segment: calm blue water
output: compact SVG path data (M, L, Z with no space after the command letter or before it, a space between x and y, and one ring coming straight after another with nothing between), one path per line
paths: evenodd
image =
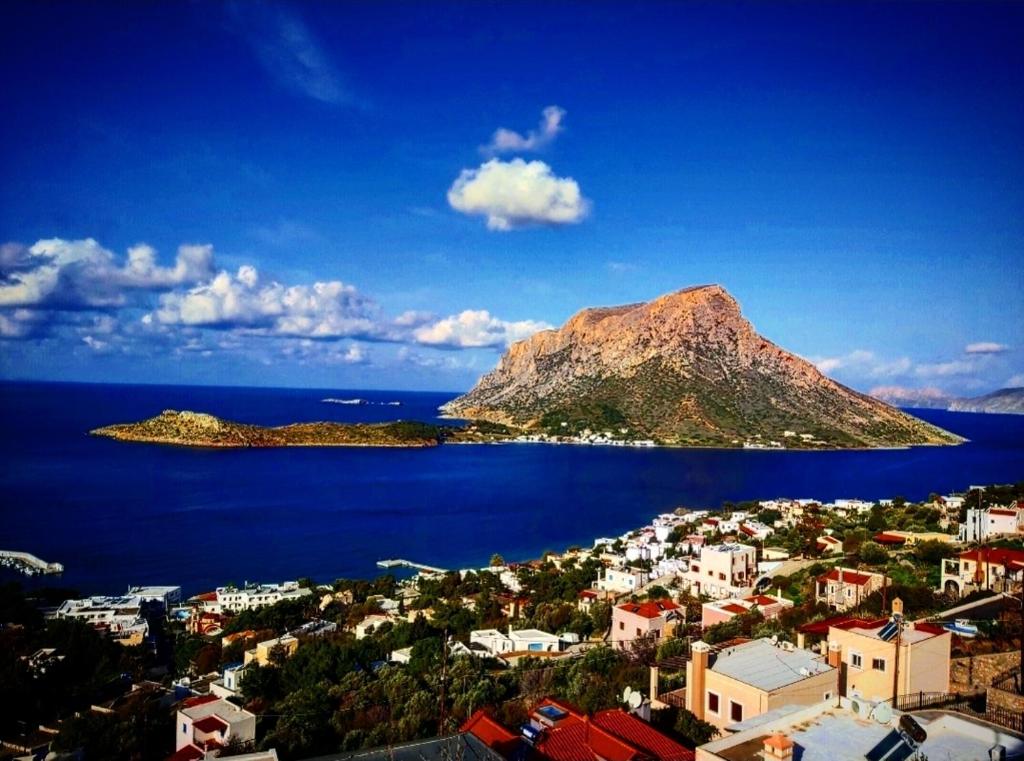
M358 391L3 383L0 394L0 548L28 550L68 568L61 582L91 593L118 593L132 583L180 584L189 594L230 581L275 581L306 575L322 580L377 574L376 560L399 556L446 568L485 564L494 551L516 560L636 527L658 512L681 505L716 507L724 500L785 496L822 498L907 496L915 499L977 483L1024 480L1024 417L917 411L920 416L973 440L959 447L857 452L784 452L621 449L542 445L444 446L427 450L303 449L205 451L122 443L85 435L91 427L146 418L166 408L198 410L241 421L268 424L313 420L435 419L437 407L454 394ZM404 402L402 407L330 405L319 402L325 396Z

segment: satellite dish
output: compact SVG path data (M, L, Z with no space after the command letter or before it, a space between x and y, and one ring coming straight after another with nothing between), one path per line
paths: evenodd
M622 702L629 704L633 691L631 687L627 686L624 690L622 696Z
M631 693L627 702L631 708L636 709L643 703L643 697L639 690Z
M889 724L893 716L891 704L883 702L878 704L875 708L874 715L875 720L880 724L886 725Z

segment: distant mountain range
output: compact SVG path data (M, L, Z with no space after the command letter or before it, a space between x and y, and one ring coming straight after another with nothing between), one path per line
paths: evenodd
M761 337L741 314L737 301L720 285L688 288L645 303L582 310L559 329L542 331L509 347L495 370L482 377L471 391L441 408L452 417L489 421L549 435L576 436L592 431L683 446L873 447L918 444L954 444L962 439L877 400L852 390L823 375L812 364Z
M982 396L967 398L956 398L935 389L905 389L897 387L884 387L871 390L873 396L890 404L903 407L943 409L952 411L1009 414L1024 414L1024 388L1004 388Z

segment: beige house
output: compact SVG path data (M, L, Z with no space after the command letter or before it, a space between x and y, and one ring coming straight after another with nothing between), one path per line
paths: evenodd
M680 574L680 580L684 588L694 595L706 595L714 599L725 599L748 595L757 577L757 563L755 547L728 541L722 544L702 547L699 558L690 561L688 569Z
M243 658L244 666L254 662L261 666L266 666L273 664L272 654L278 646L282 649L285 658L290 657L298 648L299 642L296 637L287 634L280 637L258 643L255 648L245 652Z
M723 649L716 654L708 644L698 641L691 646L691 660L687 665L686 707L698 717L721 729L785 706L807 706L836 698L838 686L838 670L810 651L797 649L788 643L776 643L768 639L759 639Z
M664 636L670 636L674 629L675 623L685 617L685 610L671 600L663 599L634 603L628 603L616 606L612 611L611 644L616 649L629 649L636 639L649 635L659 640Z
M863 600L875 591L881 590L887 579L881 574L840 567L835 567L816 579L816 601L826 603L831 609L842 612L859 606Z
M839 670L839 693L845 697L859 697L877 701L912 693L949 692L951 634L936 624L904 622L901 629L889 619L870 622L853 619L830 627L828 637L828 662Z

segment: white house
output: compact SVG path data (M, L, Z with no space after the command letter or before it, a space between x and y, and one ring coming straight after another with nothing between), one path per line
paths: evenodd
M1014 535L1024 530L1024 513L1014 507L1006 508L992 507L987 509L968 508L965 522L960 524L958 540L962 542L977 542L1004 535Z
M203 609L207 612L220 614L260 608L286 600L299 599L312 593L311 589L300 587L296 581L287 581L279 584L253 584L241 588L231 587L220 587L212 594L199 595L193 600L199 600Z
M246 668L244 664L240 663L232 663L224 667L222 677L210 684L210 692L219 697L229 698L237 696L240 692L240 686Z
M184 700L177 713L175 750L179 751L190 746L203 754L194 758L203 758L207 750L222 747L232 740L245 743L255 740L256 720L255 715L236 706L224 698L213 695L205 695Z
M536 629L530 629L514 630L510 627L508 636L513 646L513 652L527 651L536 652L560 652L563 648L563 640L558 636Z
M493 629L486 629L484 630L475 630L470 632L470 643L480 645L493 655L498 655L510 652L514 649L512 641L509 637L499 630Z
M598 577L594 585L597 590L619 594L625 594L639 589L649 578L649 573L638 569L628 568L619 569L610 568L598 570Z
M142 614L143 600L137 596L132 595L120 597L98 596L64 601L58 608L54 615L58 618L72 618L80 620L91 625L97 630L108 635L122 644L140 644L148 634L148 622Z
M756 550L754 547L733 542L727 542L722 544L702 547L699 558L689 560L689 567L681 576L682 585L695 595L704 594L715 599L722 599L747 595L757 576Z

